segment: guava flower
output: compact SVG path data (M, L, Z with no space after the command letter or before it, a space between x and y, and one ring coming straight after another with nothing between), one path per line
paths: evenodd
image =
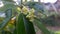
M22 11L22 12L25 16L27 14L29 9L27 7L23 6Z
M21 11L21 8L17 7L17 10L20 11Z
M31 9L30 10L27 16L25 16L31 20L29 21L33 21L35 19L33 18L37 16L34 15L35 10L33 8Z

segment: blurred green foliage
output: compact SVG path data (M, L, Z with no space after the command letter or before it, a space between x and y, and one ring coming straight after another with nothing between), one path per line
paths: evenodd
M1 23L2 21L5 22L0 25L1 26L0 28L2 27L3 29L0 31L0 34L12 34L15 33L16 34L16 32L18 32L18 34L22 34L22 33L25 34L26 33L26 34L30 34L30 33L32 34L32 33L35 34L35 31L33 26L33 23L30 22L29 19L26 19L26 16L25 15L19 12L18 12L17 7L19 7L20 8L20 6L14 5L14 3L13 2L11 3L11 0L4 0L5 2L3 2L4 3L4 6L0 8L0 11L5 11L6 9L12 8L13 9L7 12L7 15L9 19L6 19L6 21L4 20L4 18L2 18L0 20ZM41 30L44 34L53 34L48 29L46 29L46 27L44 26L44 24L49 25L49 26L55 26L58 25L56 19L58 19L58 18L56 14L52 14L50 13L50 14L48 14L48 12L47 11L44 11L44 8L43 6L42 3L39 3L39 2L27 2L27 3L23 3L23 5L28 6L30 9L32 8L35 9L36 12L35 13L37 16L38 17L38 15L36 14L41 13L39 14L39 18L37 18L38 20L37 19L35 24L37 24L37 27L39 27L39 29L41 29ZM18 18L14 24L11 24L11 22L9 22L12 16L14 17L15 16L17 15ZM20 13L20 15L17 15L18 13ZM12 11L12 13L9 12ZM47 14L44 13L47 12ZM6 3L6 2L8 2ZM9 14L11 14L9 15ZM47 16L47 15L49 15ZM21 32L21 31L23 31ZM23 8L23 7L22 7ZM18 16L19 16L19 17ZM60 17L59 17L60 18ZM4 21L3 20L4 20ZM34 21L35 22L35 21ZM8 24L7 24L8 23ZM4 27L4 28L3 27ZM23 32L24 32L24 33Z

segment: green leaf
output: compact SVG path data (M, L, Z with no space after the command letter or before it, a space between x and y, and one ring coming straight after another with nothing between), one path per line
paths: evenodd
M4 1L4 6L0 8L0 12L2 11L6 11L4 10L11 8L15 8L16 7L13 3L5 2Z
M17 34L35 34L34 28L32 23L30 21L29 22L27 18L26 20L26 17L21 13L18 18L18 19L17 23L18 21L16 28L17 26Z
M8 23L11 18L12 14L12 10L11 12L12 9L8 9L6 12L7 17L6 15L7 19L6 17L0 25L0 29L3 29Z
M34 27L32 22L31 22L24 16L23 20L24 18L24 22L27 34L36 34L35 31Z
M14 28L13 34L17 34L17 30L15 29Z
M36 26L41 30L43 34L54 34L48 30L38 19L34 19L36 20L34 21Z
M16 24L17 34L26 34L24 23L23 19L23 15L21 13L18 18L18 20Z
M14 29L13 34L17 34L16 24L17 20L17 18L14 23L15 28Z
M7 9L12 8L12 12L13 16L17 14L15 13L19 12L17 10L17 6L13 4L15 3L8 2L3 2L4 4L4 6L0 8L0 12L3 12Z
M12 15L12 9L9 8L9 9L5 11L7 19L9 16L9 19Z

